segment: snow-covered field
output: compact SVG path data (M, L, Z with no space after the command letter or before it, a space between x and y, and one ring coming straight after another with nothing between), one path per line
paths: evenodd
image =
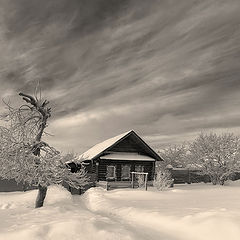
M0 193L0 240L30 239L37 240L51 239L64 240L75 240L79 239L86 240L111 240L130 240L134 239L139 240L224 240L240 240L240 189L239 182L235 182L225 186L214 186L206 184L179 185L167 191L162 192L158 192L151 188L146 192L142 190L123 189L107 191L101 188L93 188L89 190L82 196L72 196L65 189L55 186L49 188L45 206L40 209L34 209L33 207L36 194L36 190L23 193Z

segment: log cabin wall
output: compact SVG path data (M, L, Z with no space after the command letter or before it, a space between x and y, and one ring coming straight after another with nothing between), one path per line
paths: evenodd
M99 159L98 174L98 180L102 181L106 181L107 170L107 166L111 165L116 167L116 181L121 181L121 170L122 172L121 166L124 165L128 165L128 163L131 167L131 172L134 171L135 171L135 166L138 165L143 166L144 170L144 172L147 172L148 174L148 180L153 180L154 176L154 168L155 164L154 162L146 161L133 161L115 160L107 160Z
M102 181L106 181L107 170L107 166L112 165L116 167L116 181L121 181L121 177L122 171L121 166L124 165L128 165L132 166L130 171L136 171L135 166L139 165L144 167L144 172L148 172L148 180L152 180L154 179L155 169L155 162L151 161L141 161L119 160L114 160L100 159L99 157L94 161L93 165L96 170L95 163L97 160L99 163L98 169L96 174L98 174L98 180ZM135 153L145 155L149 155L149 153L146 149L141 146L143 145L139 143L136 138L130 136L120 142L103 153L100 155L102 156L112 152L129 153Z
M155 161L162 161L161 157L150 147L132 130L120 135L113 138L108 139L101 143L97 144L81 155L83 158L87 156L88 160L83 161L90 164L85 168L89 174L96 174L96 181L104 181L108 180L119 181L129 180L130 172L136 171L137 172L143 172L148 173L148 180L153 180L155 175ZM106 168L109 166L114 166L114 168ZM125 157L129 154L131 157ZM136 156L136 160L132 157ZM139 157L141 154L143 157ZM119 158L116 157L117 154ZM111 157L115 158L114 160Z

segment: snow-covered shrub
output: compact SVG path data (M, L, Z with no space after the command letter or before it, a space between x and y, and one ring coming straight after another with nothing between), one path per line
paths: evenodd
M144 174L139 175L137 177L137 181L139 188L143 188L145 185L145 178Z
M200 170L202 175L208 175L211 181L214 185L219 184L223 185L225 181L231 178L235 172L239 172L240 168L240 138L231 133L226 133L219 135L215 133L211 133L207 134L201 133L190 146L190 150L191 158L193 166L195 166Z
M157 173L155 178L153 182L153 185L157 190L162 191L170 187L173 183L173 178L172 180L171 175L169 171L165 170L159 170Z

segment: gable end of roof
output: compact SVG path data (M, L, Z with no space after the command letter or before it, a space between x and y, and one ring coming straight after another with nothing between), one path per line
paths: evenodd
M145 147L149 150L156 160L160 161L164 160L144 141L134 130L131 130L129 131L114 137L106 140L102 142L97 144L79 156L78 160L81 162L85 160L93 160L99 157L103 152L108 150L122 141L129 136L133 134Z

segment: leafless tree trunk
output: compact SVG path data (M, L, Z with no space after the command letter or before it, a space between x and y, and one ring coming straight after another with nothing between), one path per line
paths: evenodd
M45 186L43 186L39 184L38 187L38 193L35 204L35 208L37 208L42 207L46 196L47 191L47 187Z
M51 115L51 108L48 108L47 106L49 102L47 101L46 100L42 102L36 98L33 97L29 95L23 93L19 93L19 95L23 97L23 100L32 105L32 106L39 114L40 125L39 126L38 131L35 138L35 143L32 148L33 152L34 155L39 156L40 154L40 144L43 133L47 125L47 121L48 119ZM46 196L47 190L47 186L44 186L40 184L38 186L38 195L36 199L35 207L38 208L43 206L44 200Z

